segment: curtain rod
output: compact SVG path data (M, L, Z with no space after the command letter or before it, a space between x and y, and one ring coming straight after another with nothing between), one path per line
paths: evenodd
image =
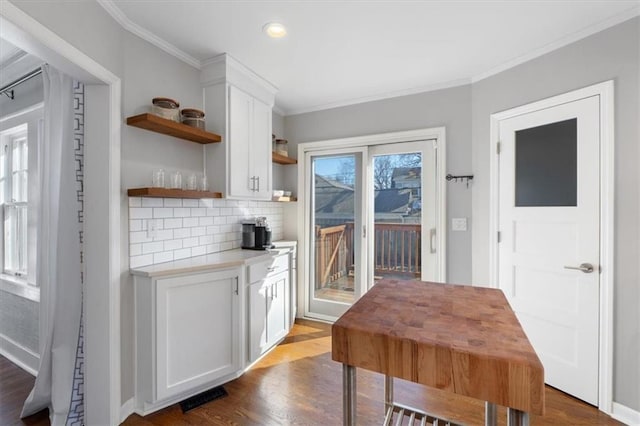
M41 74L43 68L39 67L26 74L12 82L0 88L0 95L3 94L7 95L10 99L14 100L14 94L12 89L18 85L28 80Z

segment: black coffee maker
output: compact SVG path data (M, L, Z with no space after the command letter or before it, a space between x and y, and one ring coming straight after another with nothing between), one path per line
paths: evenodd
M252 221L246 221L242 223L242 249L261 250L266 250L272 248L272 232L266 220L266 217L259 217Z

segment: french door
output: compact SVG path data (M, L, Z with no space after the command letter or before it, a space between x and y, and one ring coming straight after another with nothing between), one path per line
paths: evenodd
M305 243L309 261L306 269L305 316L330 320L339 317L379 279L415 280L444 281L443 270L438 263L442 260L438 220L438 204L444 200L438 196L437 175L437 139L416 141L375 144L345 148L331 148L310 150L305 153Z

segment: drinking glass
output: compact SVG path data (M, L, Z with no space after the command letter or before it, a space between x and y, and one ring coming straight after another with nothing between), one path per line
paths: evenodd
M182 174L180 171L176 171L172 173L171 178L171 188L174 189L182 189Z
M204 175L200 175L198 179L198 190L201 191L208 191L208 181L206 176Z
M152 187L157 188L164 188L165 186L165 173L163 169L158 169L153 171L152 178Z
M196 190L197 188L197 175L194 173L189 174L186 179L185 189L188 190Z

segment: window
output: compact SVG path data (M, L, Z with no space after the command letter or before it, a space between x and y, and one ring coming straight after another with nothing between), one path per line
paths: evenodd
M42 108L34 108L22 113L0 119L0 233L2 240L0 247L0 273L5 277L10 276L21 282L35 284L36 226L36 212L33 204L37 191L32 194L30 190L37 181L37 142L42 119Z
M26 279L28 250L27 244L28 216L28 128L25 124L4 132L0 149L0 192L2 205L3 225L3 273Z

